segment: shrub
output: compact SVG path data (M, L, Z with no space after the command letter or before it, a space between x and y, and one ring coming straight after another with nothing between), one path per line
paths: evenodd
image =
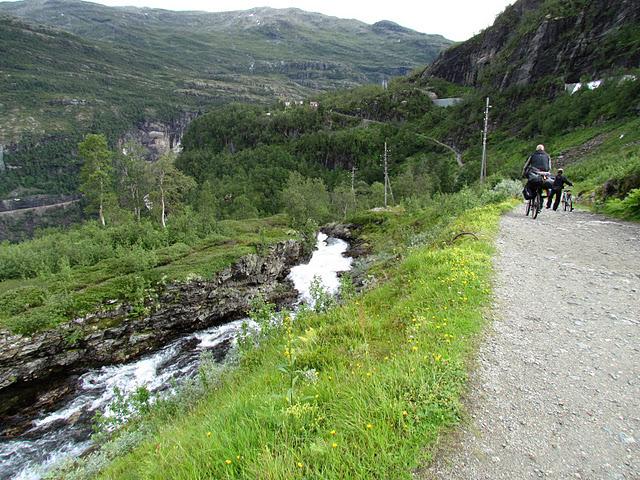
M36 332L48 329L68 319L68 315L65 312L68 306L66 301L68 297L58 295L51 298L47 305L14 315L6 319L3 323L12 332L23 335L31 335Z
M640 220L640 187L631 191L623 200L617 199L610 199L605 205L605 212L618 217L627 219Z
M0 314L9 315L15 315L23 312L29 309L43 305L48 297L48 292L43 288L31 286L27 286L11 290L0 295Z
M503 179L496 184L491 190L486 190L481 196L483 203L498 203L513 198L520 198L523 187L522 182L510 179Z
M114 273L127 274L141 271L149 269L157 264L157 255L152 251L145 250L139 243L129 248L125 247L118 247L116 250L116 258L110 260L109 263Z
M115 279L114 284L119 299L129 302L136 306L140 306L144 303L145 293L146 290L149 286L147 281L142 277L138 275L128 275Z

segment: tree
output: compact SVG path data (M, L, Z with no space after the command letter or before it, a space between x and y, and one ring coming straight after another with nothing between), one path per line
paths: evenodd
M282 191L282 201L285 211L288 215L293 226L298 228L304 225L309 219L319 223L325 221L329 215L329 195L322 179L303 177L299 172L291 172L288 179L286 188Z
M340 217L345 221L349 212L354 212L356 208L356 195L354 190L353 192L349 184L341 184L334 189L331 195L333 210L335 215Z
M105 135L92 134L88 134L83 141L78 144L78 155L84 162L80 174L81 182L80 189L85 195L91 206L97 207L100 221L103 226L105 226L104 208L107 194L111 192L111 180L112 164L111 166L112 153L108 147Z
M120 202L123 207L130 208L133 212L136 219L140 222L142 208L144 207L144 196L148 187L145 172L145 151L143 146L139 143L130 141L125 144L122 154L117 157L117 163L116 167L118 184L121 188Z
M168 209L177 208L187 193L197 185L194 179L184 174L175 167L175 161L176 155L172 152L168 152L160 157L156 162L150 164L149 169L153 192L152 196L160 206L160 220L163 228L166 228L166 213Z
M379 207L384 204L384 185L380 182L375 182L369 187L368 199L368 203L369 207Z

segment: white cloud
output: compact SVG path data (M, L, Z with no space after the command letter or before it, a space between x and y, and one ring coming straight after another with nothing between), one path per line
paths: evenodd
M296 7L304 10L318 12L342 18L355 18L370 24L380 20L391 20L403 26L427 33L436 33L457 41L464 40L492 24L496 15L503 11L506 6L515 0L428 0L420 2L416 0L365 1L360 0L221 0L98 0L98 3L113 6L132 6L184 10L222 11L243 10L260 6L270 6L276 8Z

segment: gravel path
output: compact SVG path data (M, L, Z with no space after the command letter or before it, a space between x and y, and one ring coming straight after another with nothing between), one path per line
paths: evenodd
M513 480L535 478L562 479L640 479L640 225L626 223L587 213L544 210L535 222L523 215L523 208L519 207L501 220L501 232L497 241L495 319L480 347L477 367L472 375L469 397L469 421L437 454L435 463L415 476L422 479Z

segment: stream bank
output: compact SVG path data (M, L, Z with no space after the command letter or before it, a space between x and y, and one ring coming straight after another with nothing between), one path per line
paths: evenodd
M209 352L214 360L221 362L234 342L246 319L230 320L233 316L215 317L212 313L210 317L221 318L215 326L188 332L153 353L149 353L134 361L92 369L71 379L63 401L56 400L49 408L40 407L37 411L21 412L25 419L20 435L0 439L0 478L38 479L55 465L66 458L80 455L91 447L91 420L97 411L104 411L116 398L115 390L128 394L143 386L154 395L169 392L177 382L196 375L202 352ZM350 269L351 260L343 255L349 246L346 242L319 234L316 250L309 261L291 268L291 263L307 258L301 246L295 242L279 244L263 259L253 255L246 257L229 269L220 273L208 295L203 294L198 297L211 308L216 305L231 305L229 301L220 302L221 298L233 298L237 305L244 305L247 310L252 296L260 294L271 301L276 300L290 304L296 299L300 301L309 298L310 285L314 277L320 277L327 290L334 294L339 284L337 272ZM191 298L188 304L182 304L183 311L175 307L174 311L197 312L203 309L194 309L195 298ZM245 310L232 314L239 318ZM234 284L237 291L231 294Z
M29 419L34 412L48 408L73 391L79 375L92 368L127 362L159 348L182 335L225 323L241 317L248 311L251 301L259 296L278 304L289 304L297 297L293 285L286 277L291 267L307 257L301 242L290 240L275 244L265 256L247 255L209 280L196 279L168 284L155 298L147 298L142 315L135 314L140 309L130 304L110 305L110 308L76 319L53 330L41 332L30 337L0 333L0 438L14 437L29 428Z

